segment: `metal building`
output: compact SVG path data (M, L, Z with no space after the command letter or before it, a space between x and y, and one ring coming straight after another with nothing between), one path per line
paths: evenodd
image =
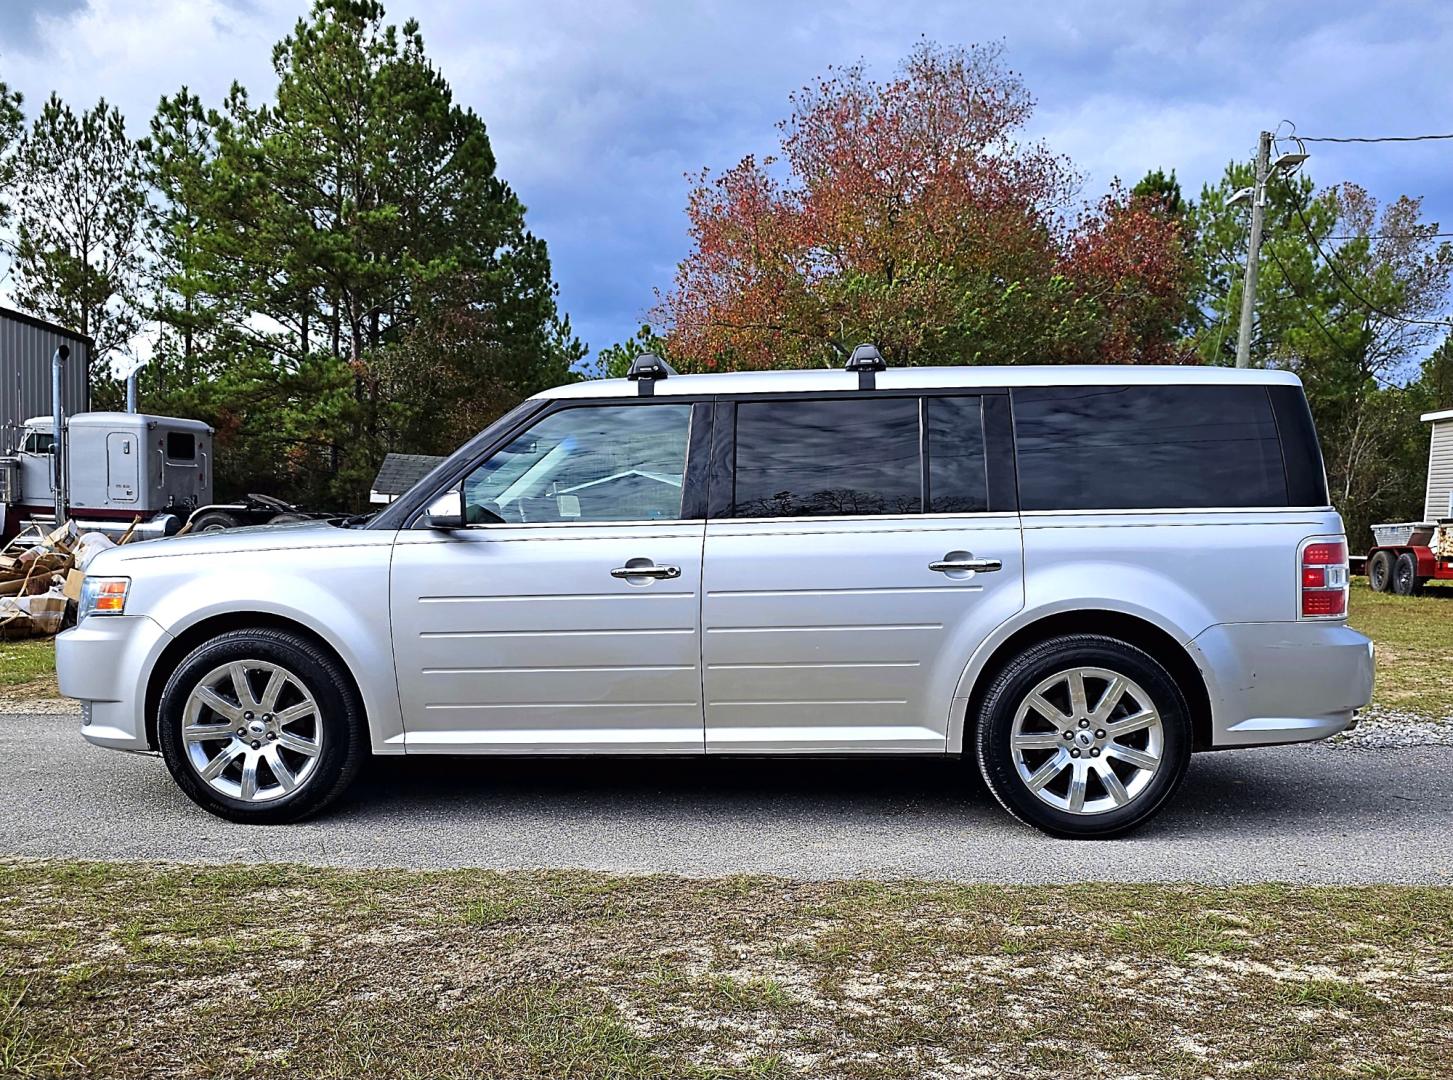
M89 375L92 341L78 333L14 310L0 308L0 453L13 453L18 447L21 426L26 419L51 415L52 356L59 345L69 345L70 355L64 371L63 392L65 412L68 416L89 410Z
M1453 518L1453 409L1424 413L1420 419L1432 425L1424 514L1424 522L1436 522L1442 519Z

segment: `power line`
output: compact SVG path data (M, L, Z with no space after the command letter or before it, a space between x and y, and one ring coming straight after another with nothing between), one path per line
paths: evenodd
M1308 238L1327 267L1348 292L1371 312L1392 320L1409 325L1422 325L1449 329L1453 324L1449 319L1437 320L1409 319L1384 310L1365 297L1349 282L1335 262L1327 255L1310 224L1304 214L1300 196L1290 183L1283 183L1291 199L1293 208L1304 229Z
M1430 134L1411 136L1353 137L1311 137L1292 134L1290 138L1303 142L1316 142L1349 144L1354 143L1362 144L1375 143L1405 143L1441 140L1453 140L1453 134Z
M1330 235L1324 238L1328 240L1385 239L1411 240L1453 237L1453 232L1433 232L1431 233L1377 233L1355 234L1342 234Z

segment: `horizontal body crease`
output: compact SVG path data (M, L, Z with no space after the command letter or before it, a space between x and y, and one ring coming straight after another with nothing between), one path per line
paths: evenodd
M615 628L552 630L502 630L420 631L419 637L427 639L522 638L537 637L584 636L606 636L695 635L696 627L682 628L628 629Z
M919 624L868 624L846 625L790 626L707 627L705 633L784 633L854 631L863 632L936 630L942 629L942 623L923 623Z
M549 602L572 602L608 600L673 599L693 599L696 594L689 592L668 592L639 591L630 593L622 592L583 594L533 594L486 596L421 596L418 602L422 604L509 603L544 601Z

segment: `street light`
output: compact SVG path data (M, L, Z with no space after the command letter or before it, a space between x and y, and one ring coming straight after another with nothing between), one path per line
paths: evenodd
M1227 207L1237 205L1249 198L1251 202L1251 223L1237 346L1236 363L1237 368L1248 368L1250 363L1249 353L1258 270L1259 254L1263 229L1267 182L1272 173L1289 173L1306 161L1309 155L1299 146L1298 151L1279 154L1274 163L1269 160L1274 139L1272 132L1262 131L1259 138L1255 182L1253 187L1240 189L1227 200Z

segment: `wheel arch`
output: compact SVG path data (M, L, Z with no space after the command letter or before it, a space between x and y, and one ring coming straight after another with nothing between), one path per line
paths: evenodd
M157 728L160 700L167 681L188 654L200 644L229 631L249 629L270 629L286 631L306 640L325 653L336 663L357 703L361 712L365 710L365 699L356 676L337 648L318 632L298 621L279 614L254 611L240 611L217 614L201 620L176 635L160 653L149 674L145 693L144 712L147 744L154 750L158 747Z
M1148 620L1125 612L1101 609L1077 609L1046 614L1017 628L995 646L973 675L966 697L957 697L965 705L958 717L960 747L967 744L969 731L985 693L996 675L1012 657L1039 642L1070 633L1094 633L1116 638L1144 650L1164 666L1185 694L1191 714L1194 751L1206 750L1212 747L1212 709L1210 693L1205 677L1192 655L1172 633Z

